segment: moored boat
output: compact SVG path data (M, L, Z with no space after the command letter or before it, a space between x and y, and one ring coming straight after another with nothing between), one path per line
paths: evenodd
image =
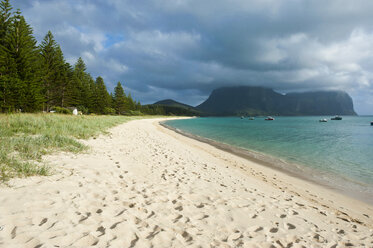
M319 122L327 122L327 119L323 118L325 119L320 119Z
M269 116L264 120L269 120L267 121L271 120L274 120L274 118L270 116Z
M249 120L255 120L255 118L254 117L250 117Z
M342 120L342 117L337 115L336 116L331 118L331 120Z

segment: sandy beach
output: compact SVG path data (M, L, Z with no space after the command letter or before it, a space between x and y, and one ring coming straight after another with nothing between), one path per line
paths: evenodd
M61 153L45 158L54 170L53 176L10 180L9 186L1 185L0 190L0 247L119 247L308 247L373 247L373 206L303 180L224 151L205 143L186 137L164 127L158 123L164 119L146 119L128 122L110 130L110 134L83 142L92 148L84 154Z

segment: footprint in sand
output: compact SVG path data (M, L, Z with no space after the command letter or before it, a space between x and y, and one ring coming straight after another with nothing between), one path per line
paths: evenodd
M114 216L117 217L123 214L126 210L125 209L121 211L116 215Z
M263 230L263 227L260 227L258 228L253 232L259 232Z
M75 245L82 246L80 247L85 247L97 245L97 244L99 241L97 238L90 234L86 234L88 235L85 235L81 238L75 243L73 244Z
M41 226L47 222L48 220L49 219L45 218L40 222L39 226Z
M183 208L180 204L180 206L174 208L175 210L182 211L183 209Z
M269 231L272 233L277 233L278 232L278 228L271 228Z
M115 223L109 228L112 229L116 228L117 225L121 223L122 222L117 222Z
M191 235L186 231L185 231L181 233L182 238L186 241L184 242L191 242L193 239Z
M198 220L202 220L207 218L210 216L205 214L204 214L199 218L198 219Z
M106 230L103 226L99 226L101 227L98 227L96 231L101 233L101 234L97 236L99 237L105 235L106 232L104 231Z
M79 223L83 222L84 221L90 217L91 213L89 212L87 212L85 217L84 215L79 221Z
M14 239L16 237L17 225L16 228L15 226L11 232L11 239Z
M178 215L173 221L173 223L175 223L179 221L183 216L184 215Z
M296 228L295 225L291 224L292 223L288 223L286 224L288 229L291 230Z
M153 239L156 235L162 231L162 230L158 225L154 225L156 226L153 228L153 231L149 233L146 237L146 239L150 239L149 240Z
M204 204L203 203L199 203L201 204L195 206L198 208L203 208L204 206Z
M130 246L130 248L134 247L139 239L140 238L136 235L138 234L134 234L135 238L131 241Z

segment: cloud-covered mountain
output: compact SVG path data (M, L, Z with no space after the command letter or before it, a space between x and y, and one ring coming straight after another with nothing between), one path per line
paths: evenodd
M249 115L253 116L262 115L303 115L356 115L351 97L347 93L340 91L331 91L309 92L285 94L280 94L268 88L258 87L241 86L239 87L225 87L214 90L210 95L207 100L195 108L209 115L223 116L242 115Z

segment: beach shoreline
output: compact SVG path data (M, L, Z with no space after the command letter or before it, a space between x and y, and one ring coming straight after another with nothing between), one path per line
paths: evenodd
M209 139L178 130L159 121L159 125L164 128L163 132L178 138L187 143L187 142L191 141L194 145L198 144L201 148L206 149L210 152L214 151L213 156L217 156L218 152L228 153L231 157L238 157L244 161L247 161L247 164L251 166L255 166L255 169L261 170L266 172L270 175L279 174L284 177L284 181L288 181L294 184L300 192L299 193L307 194L308 189L310 189L325 196L333 197L336 202L340 200L340 205L344 205L346 203L351 202L357 206L362 205L367 207L371 210L373 210L373 206L370 201L364 201L359 197L352 197L351 195L342 193L336 188L331 187L330 185L324 184L320 185L318 181L315 181L306 176L303 176L288 170L275 166L260 159L257 159L245 153L249 150L236 147ZM247 168L243 167L238 169L247 174ZM311 201L316 201L312 197L310 193ZM186 140L180 138L185 136ZM301 188L308 188L305 190Z
M225 151L261 165L286 174L292 177L298 178L333 191L336 193L341 194L373 206L373 194L352 189L347 186L340 187L349 179L340 177L333 177L334 181L327 181L332 178L328 175L327 180L324 176L326 172L320 171L315 168L310 168L305 165L303 165L286 162L279 158L267 154L238 147L211 139L193 134L168 125L167 125L167 120L159 123L162 126L179 134L187 137L210 145L218 149ZM337 187L335 183L336 179L338 183ZM323 174L323 178L319 176ZM359 183L354 181L353 181L353 183Z
M83 154L59 153L44 158L55 168L55 174L48 177L34 177L23 179L12 179L9 183L10 187L0 186L0 247L188 247L343 247L352 245L369 247L373 245L373 206L339 194L322 187L246 159L204 143L179 134L160 125L166 118L134 120L111 129L109 134L82 142L90 147L90 151Z

